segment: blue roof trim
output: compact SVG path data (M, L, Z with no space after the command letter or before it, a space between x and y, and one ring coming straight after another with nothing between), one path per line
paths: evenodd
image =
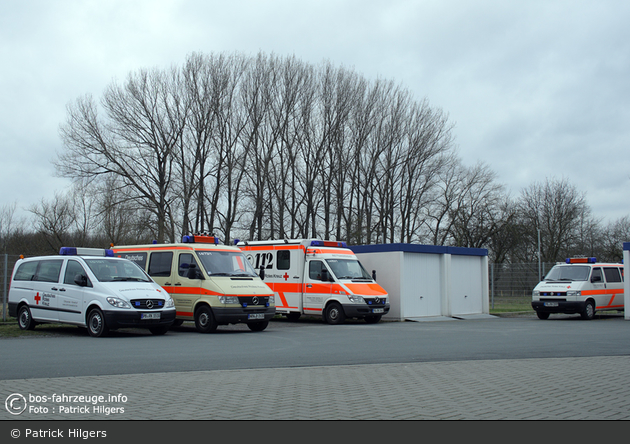
M630 242L624 242L623 245L623 250L630 250Z
M390 244L378 244L347 247L355 253L398 252L396 251L432 254L445 254L471 256L488 256L488 249L458 247L438 246L414 244L396 243Z

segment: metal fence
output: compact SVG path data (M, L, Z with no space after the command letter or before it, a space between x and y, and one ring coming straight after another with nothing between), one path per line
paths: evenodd
M2 320L6 322L8 315L8 294L10 278L16 261L19 259L19 255L0 254L1 261L0 264L0 291L2 292L0 300L0 306L2 309Z
M531 301L532 290L540 281L555 263L493 263L489 264L490 306L492 309L498 304L522 301L528 302Z

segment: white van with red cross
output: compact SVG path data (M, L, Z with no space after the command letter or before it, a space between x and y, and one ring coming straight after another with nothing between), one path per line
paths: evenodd
M9 294L9 315L17 317L19 327L24 330L30 330L40 323L63 323L86 327L89 334L95 337L105 336L111 330L122 328L145 328L157 335L165 334L175 319L175 308L172 298L141 269L131 261L115 258L111 250L93 248L63 247L58 255L27 258L18 260L13 271Z
M363 267L356 256L347 246L345 242L329 241L313 239L295 239L263 241L238 242L237 246L241 248L254 268L260 271L261 276L275 294L276 312L285 315L291 320L297 320L302 314L320 316L329 324L341 324L348 318L364 319L367 323L377 323L390 309L388 294Z
M556 264L539 284L533 289L532 298L532 307L540 319L548 319L551 313L580 314L583 319L588 320L592 319L597 311L624 311L624 265L616 263L598 263L595 257L580 257L578 258L568 258L565 263Z

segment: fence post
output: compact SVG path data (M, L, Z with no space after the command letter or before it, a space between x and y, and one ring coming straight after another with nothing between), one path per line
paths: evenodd
M490 272L491 292L491 306L493 310L494 308L494 263L491 263L490 266Z
M8 254L4 253L4 268L3 291L3 321L6 321L7 316L6 312L7 308L7 287L8 259Z

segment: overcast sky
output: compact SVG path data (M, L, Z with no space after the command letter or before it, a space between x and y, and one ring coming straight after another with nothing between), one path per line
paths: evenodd
M0 0L0 151L3 166L0 176L0 207L16 202L21 210L66 190L70 182L57 177L51 162L62 148L58 126L65 121L67 104L88 93L99 99L106 86L141 68L180 66L191 52L215 53L236 51L252 56L261 51L282 56L291 55L314 65L326 60L352 69L368 79L389 78L411 91L419 101L426 98L432 107L443 109L455 125L454 134L459 155L469 167L480 161L490 165L512 196L518 196L523 188L547 178L566 179L585 194L595 216L610 222L630 213L630 2L621 0L563 1L385 0L279 1L199 0Z

